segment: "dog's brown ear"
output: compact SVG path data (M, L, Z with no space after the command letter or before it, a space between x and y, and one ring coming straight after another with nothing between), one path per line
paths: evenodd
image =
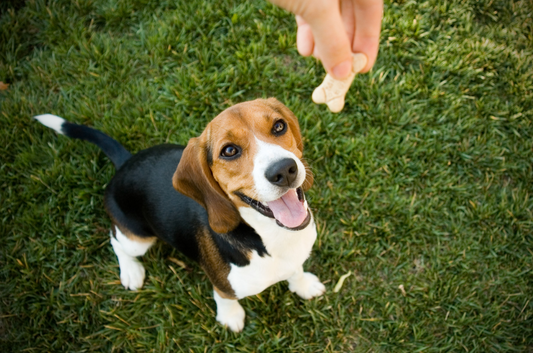
M311 170L309 166L305 160L301 160L305 168L306 172L306 177L302 185L302 188L304 192L308 191L312 186L314 182L314 177Z
M201 142L201 138L193 138L188 142L187 146L183 152L182 157L172 180L174 188L181 193L195 200L206 209L210 226L216 233L226 233L236 228L240 222L240 215L237 209L220 187L213 176L207 160L207 146Z
M280 102L275 98L269 98L267 101L272 107L285 117L289 126L290 130L293 134L298 149L303 153L304 146L299 125L297 118L291 110L287 108L284 104ZM314 178L309 166L302 158L302 163L304 164L306 171L306 177L304 182L301 188L305 191L309 190L313 184Z

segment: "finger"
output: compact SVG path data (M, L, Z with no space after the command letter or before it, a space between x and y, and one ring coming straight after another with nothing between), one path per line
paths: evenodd
M354 0L353 6L355 18L355 34L352 46L352 51L356 53L361 52L367 56L368 62L364 69L360 72L366 72L370 70L376 61L378 51L382 17L383 15L383 0Z
M312 32L310 25L305 22L300 16L296 16L296 20L298 28L297 31L297 48L300 55L304 56L308 56L312 54L314 50L314 40Z

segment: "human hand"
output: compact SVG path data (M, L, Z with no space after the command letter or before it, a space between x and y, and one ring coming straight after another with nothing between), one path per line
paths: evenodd
M298 27L297 36L297 47L300 54L304 56L312 55L321 60L326 71L336 79L340 80L348 77L352 71L352 53L364 53L369 61L361 71L363 73L369 71L374 64L378 53L379 39L383 9L383 0L269 0L270 2L295 14Z

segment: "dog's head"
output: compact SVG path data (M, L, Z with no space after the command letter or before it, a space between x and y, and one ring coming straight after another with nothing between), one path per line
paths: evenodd
M279 226L296 230L305 228L309 224L310 216L304 197L304 192L310 188L313 182L312 174L306 164L302 159L303 145L297 118L288 108L274 98L266 100L260 99L239 104L227 109L210 122L200 136L189 141L173 179L174 188L183 194L195 200L206 208L211 228L220 233L225 233L237 227L241 219L238 208L243 207L252 208L265 217L275 218Z

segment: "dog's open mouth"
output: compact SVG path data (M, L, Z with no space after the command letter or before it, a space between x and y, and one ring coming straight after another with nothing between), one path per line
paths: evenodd
M310 221L310 215L305 205L305 197L302 188L298 188L296 189L291 189L280 198L266 203L266 205L243 194L239 193L238 194L242 201L249 205L257 211L267 217L276 219L278 225L291 230L300 230L306 227Z

